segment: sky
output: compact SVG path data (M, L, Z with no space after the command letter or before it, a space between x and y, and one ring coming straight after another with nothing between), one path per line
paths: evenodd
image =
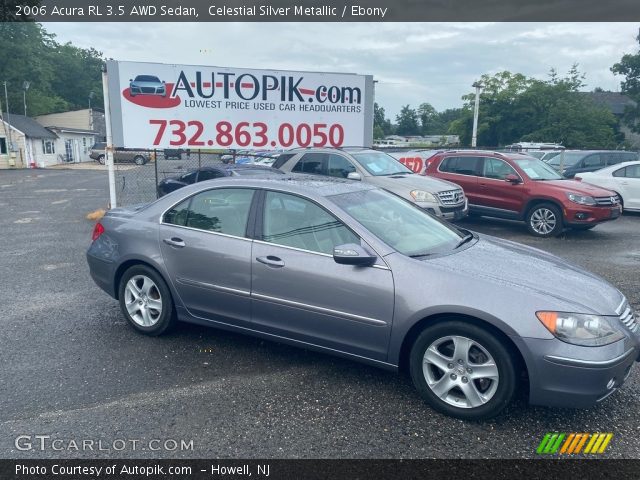
M120 60L246 68L356 73L373 75L376 81L376 99L393 121L404 104L415 108L426 101L439 110L462 107L462 96L473 91L470 85L483 74L492 74L506 70L545 80L551 68L565 74L575 62L586 75L586 91L598 87L618 92L621 78L613 75L609 69L625 53L636 53L638 49L637 37L640 25L635 23L236 23L44 23L47 32L56 34L58 43L70 42L79 47L93 47L109 58Z

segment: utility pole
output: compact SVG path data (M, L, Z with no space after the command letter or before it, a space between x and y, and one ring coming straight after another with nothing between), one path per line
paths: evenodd
M27 112L26 95L27 90L29 89L30 83L29 81L24 81L23 84L23 95L24 113L25 117L27 116Z
M108 171L108 180L110 196L110 208L112 209L117 207L117 202L115 182L115 172L113 154L113 142L111 124L110 102L108 86L108 77L106 65L103 65L102 74L103 94L105 110L106 136L106 148L105 152L106 164Z
M476 148L477 144L477 130L479 110L479 99L481 88L484 86L479 82L477 81L473 83L472 87L475 87L476 91L475 96L474 117L473 122L472 145L472 148Z
M5 102L6 104L6 118L4 119L9 127L8 132L9 145L8 148L9 152L14 151L13 143L12 138L11 126L9 116L10 116L9 107L7 88L7 81L4 81Z

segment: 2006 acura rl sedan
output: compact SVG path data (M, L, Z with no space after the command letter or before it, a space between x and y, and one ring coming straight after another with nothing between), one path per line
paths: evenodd
M101 288L119 301L124 315L135 329L150 336L162 334L179 320L213 326L328 352L394 370L407 367L419 393L434 409L462 419L481 419L496 415L509 403L518 387L528 386L530 403L560 406L592 406L622 386L640 352L639 326L625 297L606 281L549 254L508 241L473 233L443 222L401 198L365 183L281 174L270 178L229 178L190 185L142 207L112 209L94 228L93 241L87 254L92 277Z

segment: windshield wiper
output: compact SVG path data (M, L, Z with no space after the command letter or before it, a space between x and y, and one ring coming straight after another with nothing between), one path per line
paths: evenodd
M433 255L430 253L423 253L421 254L417 254L409 255L410 258L418 258L430 256Z
M458 243L454 249L456 249L460 247L474 238L473 234L469 233L463 237Z
M412 174L415 172L409 171L398 171L400 172L396 172L385 174L385 176L397 175L404 174Z

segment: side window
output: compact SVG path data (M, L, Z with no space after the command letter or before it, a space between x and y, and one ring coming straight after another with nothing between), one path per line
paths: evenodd
M603 166L604 162L602 156L599 154L594 154L587 156L583 161L583 167L586 168L590 168Z
M477 165L478 165L479 157L447 157L442 162L440 166L440 172L453 173L465 175L477 175L478 170Z
M212 179L219 178L224 176L224 174L218 170L203 170L198 173L198 176L197 181L200 182Z
M321 153L308 153L303 155L293 168L292 171L298 173L323 174L324 169L323 167L323 163L325 160L325 154Z
M334 177L347 178L348 174L356 171L356 168L345 158L339 155L333 154L329 154L327 162L327 175Z
M631 166L627 166L626 169L626 177L629 178L634 178L639 179L640 177L640 165L633 165Z
M192 184L196 182L197 171L193 171L185 174L180 177L180 180L188 184Z
M343 224L331 214L311 201L292 195L274 192L267 192L265 204L263 228L263 240L272 243L331 255L335 246L348 243L360 243L359 237L354 234Z
M483 164L483 176L487 178L498 179L502 180L509 174L517 174L513 168L505 162L501 160L495 158L485 157Z
M272 165L273 168L279 168L285 164L288 160L294 156L296 155L294 154L280 154L276 159Z
M194 228L207 231L237 236L245 236L247 221L253 193L252 189L214 189L199 193L185 200L168 211L163 218L164 223Z
M626 175L626 167L624 167L614 171L612 174L612 176L617 177L625 177Z

